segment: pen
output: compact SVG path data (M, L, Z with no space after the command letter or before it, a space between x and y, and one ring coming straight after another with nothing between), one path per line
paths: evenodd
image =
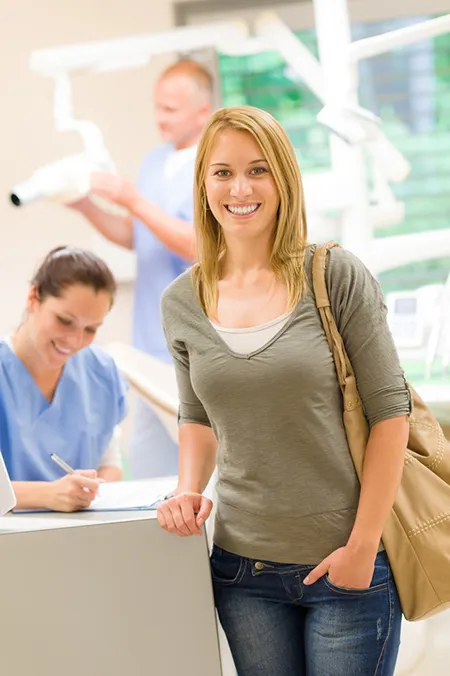
M67 463L57 455L55 453L51 453L53 454L50 454L50 458L65 471L69 474L75 474L75 470Z
M150 507L151 509L155 509L161 504L172 497L174 497L174 494L176 489L175 489L170 492L166 494L162 495L158 495L156 500L152 503Z
M157 500L158 502L162 502L174 497L175 491L177 489L173 489L173 490L166 494L157 496Z
M68 474L72 474L71 475L75 474L75 470L67 463L64 460L54 453L52 453L51 455L50 453L50 458ZM88 493L90 492L88 488L83 486L83 490Z

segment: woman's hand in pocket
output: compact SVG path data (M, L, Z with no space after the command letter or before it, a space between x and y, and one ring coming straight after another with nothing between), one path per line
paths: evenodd
M210 499L198 493L188 492L183 492L172 497L166 500L157 507L157 515L158 521L161 527L171 533L181 536L202 535L201 526L207 519L211 512L213 504Z
M305 579L304 584L309 585L314 584L317 580L326 575L332 584L347 589L366 589L370 587L374 572L375 561L377 552L371 549L365 550L356 550L348 545L338 549L333 552L311 571Z

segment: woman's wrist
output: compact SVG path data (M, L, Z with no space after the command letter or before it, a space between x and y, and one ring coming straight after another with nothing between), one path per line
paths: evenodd
M51 482L38 481L38 482L19 481L17 482L12 482L14 492L15 492L17 502L16 509L51 509L53 491Z
M54 490L53 482L40 482L40 493L39 500L41 503L43 508L50 510L53 510L54 504L53 506Z
M370 556L376 556L380 543L380 537L376 537L371 534L360 535L352 532L347 543L347 548L358 554Z
M178 495L184 493L191 493L202 494L203 492L201 488L200 489L199 484L187 483L179 483L176 488L174 492L174 495Z

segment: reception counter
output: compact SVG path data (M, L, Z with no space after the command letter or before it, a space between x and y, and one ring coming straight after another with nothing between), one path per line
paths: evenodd
M10 676L145 676L221 676L222 672L209 566L206 535L182 539L164 532L158 525L155 512L147 511L88 512L69 515L55 514L12 514L0 519L0 599L0 650L1 672Z

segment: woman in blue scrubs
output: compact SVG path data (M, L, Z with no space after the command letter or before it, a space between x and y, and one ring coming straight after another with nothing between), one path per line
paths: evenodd
M122 474L120 454L112 443L114 431L126 414L126 388L112 359L96 345L90 345L112 306L116 290L114 277L105 263L91 252L79 249L60 247L49 253L35 274L29 290L24 321L13 335L0 341L0 448L16 494L18 509L46 509L69 512L88 507L94 498L102 481L119 480ZM49 457L53 452L78 471L74 474L67 474Z

